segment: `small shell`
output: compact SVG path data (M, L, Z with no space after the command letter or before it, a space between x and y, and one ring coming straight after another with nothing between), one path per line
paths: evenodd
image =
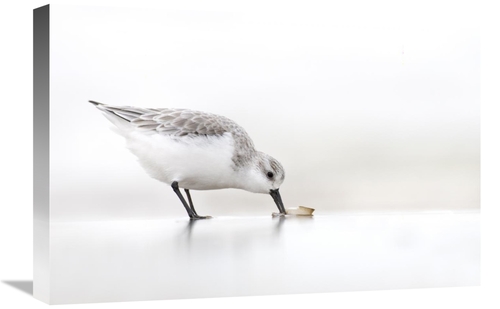
M286 214L289 215L296 215L307 216L311 216L313 213L315 209L306 207L304 206L300 206L297 208L290 208L286 209Z
M304 206L300 206L297 208L290 208L286 209L286 215L303 216L312 216L315 209L306 207ZM273 218L274 217L279 216L284 216L284 214L278 213L272 213Z

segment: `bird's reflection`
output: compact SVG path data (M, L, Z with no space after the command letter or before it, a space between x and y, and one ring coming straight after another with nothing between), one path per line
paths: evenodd
M194 228L194 227L197 223L201 221L202 220L187 220L186 224L185 224L183 229L181 229L180 235L176 238L181 239L182 244L183 243L188 243L188 245L191 241Z
M187 224L186 225L185 230L187 235L188 241L189 239L190 241L194 226L201 220L188 220Z
M224 252L229 253L233 256L248 257L249 252L256 252L272 248L277 249L284 244L284 239L290 237L294 238L296 233L307 233L309 229L308 227L313 221L313 217L305 216L278 216L274 217L247 217L249 218L242 217L232 218L224 217L205 220L187 220L178 225L176 236L173 237L176 248L176 254L184 259L191 259L193 254L208 257L214 255L218 255Z
M270 219L275 222L274 226L274 230L275 234L280 234L284 225L285 221L291 222L291 221L296 223L299 222L307 222L313 221L314 217L312 216L274 216ZM181 234L185 236L180 238L183 238L189 242L191 241L194 229L194 226L198 224L203 225L202 223L206 221L206 223L218 220L214 218L209 221L205 220L187 220Z
M295 223L312 222L314 218L313 216L285 216L279 215L281 216L274 216L273 215L272 220L276 221L274 230L275 234L279 235L282 231L286 221L290 223L292 222Z
M276 216L278 217L273 217L272 220L276 221L274 231L275 234L278 235L281 233L282 227L286 219L286 216Z
M206 221L204 220L193 220L187 219L185 223L176 228L177 233L173 238L176 249L177 254L190 254L193 246L192 241L193 243L193 236L195 229L195 225L199 224L200 221Z

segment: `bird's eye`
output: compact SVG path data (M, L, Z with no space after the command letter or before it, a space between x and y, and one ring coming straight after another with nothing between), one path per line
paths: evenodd
M273 179L274 174L272 172L268 172L267 175L267 177L271 179L272 177Z

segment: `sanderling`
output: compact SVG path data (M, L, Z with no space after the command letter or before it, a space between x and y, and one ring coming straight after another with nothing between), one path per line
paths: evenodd
M209 190L229 188L235 188L257 193L266 193L272 196L282 216L286 213L279 191L285 175L283 167L277 160L266 154L256 150L251 139L245 130L233 121L225 117L213 114L185 109L163 108L144 108L124 106L112 106L89 100L116 126L116 132L125 137L129 150L136 155L142 167L153 178L170 185L181 201L191 219L199 219L210 218L210 216L199 216L194 207L189 190ZM179 189L183 188L187 196L187 203Z

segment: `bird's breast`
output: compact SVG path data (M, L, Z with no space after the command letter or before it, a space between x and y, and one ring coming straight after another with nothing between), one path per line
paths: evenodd
M237 174L233 160L234 150L234 139L230 133L216 136L186 136L178 137L158 134L148 135L137 132L130 135L127 139L127 145L131 152L137 156L141 165L150 176L165 183L170 184L175 181L179 182L179 187L196 190L209 190L235 187L235 178Z

